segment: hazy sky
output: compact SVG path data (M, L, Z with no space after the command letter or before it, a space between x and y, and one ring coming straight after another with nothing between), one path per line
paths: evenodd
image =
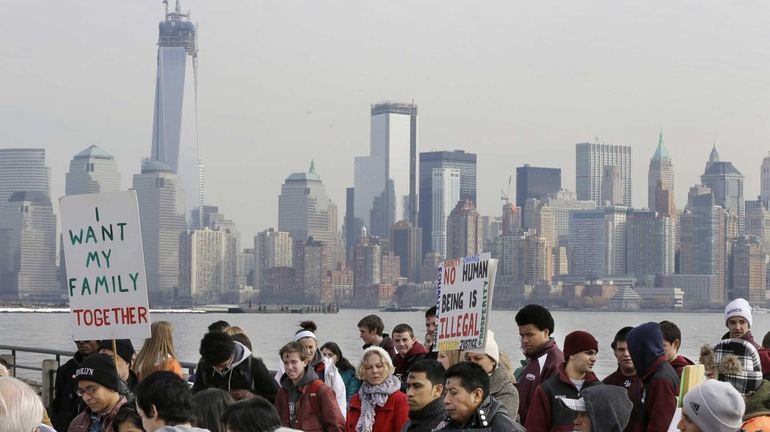
M277 223L277 199L283 179L293 172L306 170L313 158L330 195L344 215L344 192L353 182L353 156L368 154L370 104L383 100L414 101L419 105L419 150L461 149L478 153L479 208L482 214L500 214L500 191L521 164L562 168L564 186L574 191L574 143L596 140L633 146L633 202L645 206L647 166L661 127L675 166L677 205L684 206L687 188L698 182L714 139L722 159L731 161L746 177L746 197L758 195L760 162L770 149L770 2L761 0L721 1L689 0L500 1L410 0L398 1L186 0L182 5L199 25L199 114L201 154L205 158L208 199L241 227L246 247L252 234ZM63 194L65 176L71 157L93 143L116 157L126 188L150 151L158 28L164 10L160 1L69 0L64 2L0 0L0 147L44 147L52 170L54 199Z

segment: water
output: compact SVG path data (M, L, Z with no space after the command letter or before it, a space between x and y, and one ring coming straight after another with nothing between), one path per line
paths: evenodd
M255 354L265 360L268 368L275 369L278 363L278 349L289 340L298 329L299 320L313 319L318 326L319 345L327 341L337 341L345 355L356 365L360 359L361 345L356 324L363 316L374 312L384 319L387 332L400 322L408 323L414 328L418 339L422 341L424 337L424 315L420 312L381 312L374 310L342 310L337 314L228 314L224 313L188 314L153 313L151 319L169 321L175 326L175 343L178 356L183 361L197 361L199 342L209 324L220 319L243 328L251 339ZM616 331L626 325L634 326L644 322L667 320L675 322L682 330L683 342L680 353L697 362L700 347L704 344L715 344L726 331L722 313L622 312L583 312L557 311L553 313L556 323L554 336L561 347L565 336L572 330L586 330L599 340L599 355L595 370L600 379L614 371L617 366L609 346ZM65 313L0 313L0 344L50 348L75 351L75 347L69 331L69 315ZM514 321L515 311L493 311L490 322L500 349L508 353L515 366L524 358L518 347L518 331ZM759 343L770 327L770 314L756 314L753 319L752 332ZM38 378L40 373L24 371L19 374L29 378ZM134 340L134 345L137 351L141 348L142 341ZM32 358L28 353L22 362L29 362Z

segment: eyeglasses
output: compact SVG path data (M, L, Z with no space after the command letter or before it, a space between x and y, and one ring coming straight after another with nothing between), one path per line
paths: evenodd
M76 392L76 393L79 397L83 397L84 395L93 396L99 389L99 387L95 386L88 386L90 387L82 388L78 388Z

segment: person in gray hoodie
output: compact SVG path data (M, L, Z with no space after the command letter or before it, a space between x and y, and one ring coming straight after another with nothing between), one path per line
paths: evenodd
M165 371L158 371L143 379L139 384L136 390L136 400L137 410L142 420L143 426L146 432L210 432L206 429L201 429L192 426L194 415L193 397L189 387L185 381L173 372Z
M573 422L573 431L590 432L622 432L628 424L633 406L625 389L617 386L606 385L589 387L582 391L580 399L573 399L565 398L561 400L567 407L577 412L577 416Z

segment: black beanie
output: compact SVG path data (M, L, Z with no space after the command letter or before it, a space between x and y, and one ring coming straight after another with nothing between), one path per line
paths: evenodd
M134 355L135 354L135 350L130 340L131 339L116 339L116 345L117 353L126 363L130 365ZM100 343L99 349L106 349L113 352L112 339L108 340L102 340Z
M92 381L118 392L120 379L117 373L116 367L113 359L104 354L93 354L84 359L76 370L74 379L77 381Z

